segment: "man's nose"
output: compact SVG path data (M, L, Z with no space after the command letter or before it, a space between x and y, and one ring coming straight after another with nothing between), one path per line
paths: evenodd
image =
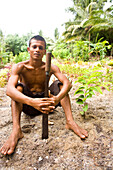
M37 46L36 51L39 51L41 49L38 47Z

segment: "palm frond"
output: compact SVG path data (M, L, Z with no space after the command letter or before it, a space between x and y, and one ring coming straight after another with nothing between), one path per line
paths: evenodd
M91 2L86 8L87 13L91 13L90 12L93 8L93 10L97 8L97 3L95 2ZM90 9L91 7L91 10Z
M79 6L76 5L75 7L75 11L76 11L78 16L80 16L80 17L85 19L86 17L87 19L87 12Z
M76 27L76 25L72 25L68 27L67 30L68 32L72 32L75 27Z
M99 31L108 30L112 28L113 30L113 24L112 26L105 23L103 23L95 25L90 28L89 32L95 31Z

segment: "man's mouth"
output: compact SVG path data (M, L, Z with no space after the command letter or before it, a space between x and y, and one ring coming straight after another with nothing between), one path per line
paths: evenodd
M35 56L40 56L40 53L34 53Z

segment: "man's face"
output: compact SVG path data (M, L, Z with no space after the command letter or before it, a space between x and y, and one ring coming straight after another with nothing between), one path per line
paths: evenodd
M33 59L38 60L43 58L43 54L44 56L46 52L45 45L44 41L43 41L32 39L31 42L30 47L27 48L28 52L30 53L30 57Z

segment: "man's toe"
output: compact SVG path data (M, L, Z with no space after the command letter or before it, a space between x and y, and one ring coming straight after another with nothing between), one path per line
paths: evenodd
M85 139L86 136L84 135L79 136L83 139Z
M14 148L12 148L14 147L10 148L7 152L8 155L12 154L14 152Z

